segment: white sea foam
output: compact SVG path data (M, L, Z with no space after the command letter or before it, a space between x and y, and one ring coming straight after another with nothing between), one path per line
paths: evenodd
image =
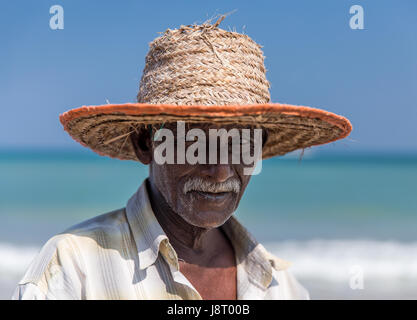
M364 277L367 281L380 280L386 283L413 281L417 285L417 242L376 241L372 240L309 240L307 241L285 241L277 243L264 243L265 247L270 250L273 254L281 258L292 262L291 270L298 278L320 280L334 282L348 282L351 276L360 269Z
M368 279L417 280L417 242L376 241L372 240L309 240L305 241L288 241L264 243L265 247L278 257L292 262L291 270L297 277L319 279L330 281L346 281L350 276L353 269L357 266L361 268ZM22 276L33 259L39 251L40 247L28 246L21 246L5 243L0 243L0 274L2 278L6 276Z
M2 278L10 276L13 277L18 276L22 276L31 262L39 251L40 247L26 246L19 246L12 244L4 243L0 243L0 277Z

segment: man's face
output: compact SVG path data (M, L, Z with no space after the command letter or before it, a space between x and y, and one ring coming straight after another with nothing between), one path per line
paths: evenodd
M181 138L177 131L177 124L165 124L164 128L172 131L175 138L175 163L158 164L155 160L155 149L164 141L156 141L155 136L147 137L151 140L152 158L150 165L150 179L160 192L171 209L191 225L203 228L215 228L225 223L237 208L252 175L244 174L244 169L250 166L242 162L232 163L232 155L231 138L226 149L229 153L228 162L224 164L220 163L220 139L217 140L217 159L216 164L209 164L210 149L209 144L209 129L218 129L223 128L227 130L235 128L241 132L242 127L236 127L236 125L225 125L219 126L198 124L200 125L185 124L185 133L194 128L200 128L206 135L207 139L205 143L206 149L206 164L189 164L187 157L184 164L177 164L178 153L184 151L177 147ZM196 141L185 141L185 150Z

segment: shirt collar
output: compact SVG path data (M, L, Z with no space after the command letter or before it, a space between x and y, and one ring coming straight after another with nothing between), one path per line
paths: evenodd
M267 288L270 284L273 277L272 272L272 268L278 271L287 269L292 263L276 257L268 252L263 245L259 243L245 227L239 222L235 216L231 216L227 222L221 227L227 235L234 247L237 259L237 264L242 265L248 275L248 280L255 283L263 288Z
M139 269L145 269L155 263L160 251L163 257L179 271L178 257L168 238L156 218L151 206L145 180L133 196L127 201L126 211L127 217L139 255ZM230 239L235 251L237 265L241 265L249 276L248 279L256 284L265 288L268 287L272 280L272 268L278 271L286 269L290 264L289 262L278 258L269 253L249 232L236 218L235 216L231 216L226 223L220 227Z
M154 263L158 257L159 250L162 242L165 247L168 240L168 238L156 218L152 209L146 187L146 180L145 180L134 195L128 200L126 208L127 219L131 229L138 252L139 258L139 269L145 269Z

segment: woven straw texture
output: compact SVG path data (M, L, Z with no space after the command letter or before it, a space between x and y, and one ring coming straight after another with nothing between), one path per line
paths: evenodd
M129 160L137 160L129 136L134 131L141 125L159 124L181 120L192 123L210 123L246 125L254 125L268 129L268 139L263 150L263 159L283 154L299 149L326 143L346 137L351 132L351 124L346 118L321 110L299 106L286 105L270 102L269 83L266 78L263 53L260 46L246 35L224 30L218 27L223 17L214 24L209 24L182 26L178 29L167 29L162 35L151 42L137 96L138 103L83 107L71 110L61 115L60 119L66 131L77 141L102 155Z

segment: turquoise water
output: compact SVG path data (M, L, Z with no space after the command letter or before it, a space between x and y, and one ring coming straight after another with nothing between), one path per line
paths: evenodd
M263 161L262 173L253 177L236 215L262 240L357 237L379 239L416 240L417 212L417 156L399 157L389 156L337 155L332 156L298 159L279 158ZM122 207L147 175L147 167L132 161L120 161L103 157L87 152L18 152L0 153L0 213L3 222L0 227L0 242L39 243L70 225L98 214Z
M417 297L411 284L417 282L417 156L371 155L358 154L305 157L300 161L296 158L279 158L263 161L261 174L253 177L236 214L247 228L276 255L293 262L293 270L299 280L305 284L314 298L376 298ZM0 298L7 298L38 250L50 237L83 220L125 206L126 202L147 176L147 167L133 161L121 161L98 156L90 152L48 151L1 151L0 157ZM357 291L349 289L349 268L353 265L362 265L367 275L367 290Z

